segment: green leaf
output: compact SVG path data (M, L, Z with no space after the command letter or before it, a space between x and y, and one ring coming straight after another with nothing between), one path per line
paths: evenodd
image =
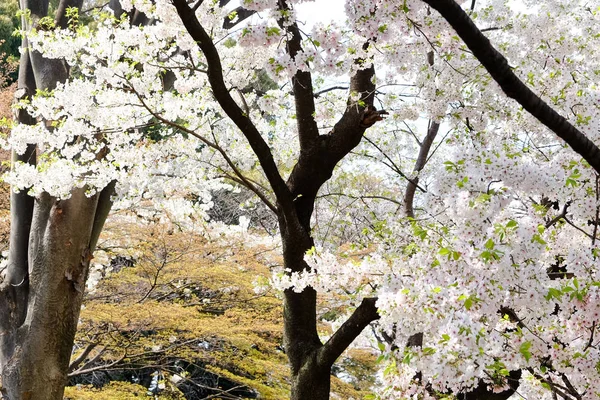
M558 300L562 297L563 293L562 291L555 288L550 288L548 289L548 293L545 297L546 300L550 300L554 298L554 299Z
M270 27L266 29L266 33L268 37L273 36L279 35L280 33L280 29L277 27Z
M422 350L424 355L432 355L436 353L436 349L429 347L425 347L427 348L423 348L423 350Z
M442 248L437 252L442 256L446 256L450 254L452 252L447 248Z
M525 361L529 361L532 355L531 354L530 350L532 343L528 341L522 343L519 348L519 353L527 360Z
M473 299L470 297L469 297L465 300L464 304L466 309L469 310L470 310L473 304Z

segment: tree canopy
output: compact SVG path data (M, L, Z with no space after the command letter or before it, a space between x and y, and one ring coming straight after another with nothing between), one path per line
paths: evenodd
M254 195L245 206L264 205L253 220L242 215L234 226L215 222L222 236L247 226L277 228L282 260L273 270L269 285L283 293L283 340L290 366L292 399L325 399L330 395L329 373L336 359L355 341L379 348L381 373L372 398L409 398L506 399L510 397L584 399L600 396L600 356L597 336L600 290L598 228L600 221L599 79L600 9L584 1L509 2L486 0L458 4L453 0L347 1L325 22L315 22L302 12L302 1L248 0L234 10L227 1L133 0L110 3L115 13L97 11L91 24L82 23L77 8L66 8L63 20L32 20L27 40L45 59L63 61L70 77L39 88L35 96L19 104L36 121L15 125L5 145L18 154L39 148L38 162L18 161L6 178L17 191L58 204L82 193L90 199L114 184L113 209L132 209L141 217L163 223L166 212L181 231L208 236L200 227L208 224L217 194L242 187ZM319 332L318 292L349 311L330 334Z

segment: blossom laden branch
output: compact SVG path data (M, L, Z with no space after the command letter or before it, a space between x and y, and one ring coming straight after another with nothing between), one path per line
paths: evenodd
M176 10L188 32L196 42L204 54L207 60L207 71L208 79L217 102L246 138L257 157L274 192L276 197L288 219L294 220L292 194L283 180L275 163L271 150L247 115L243 112L232 97L224 82L222 64L217 50L212 40L199 22L195 14L190 8L185 0L173 0Z
M562 139L576 152L580 155L594 168L596 172L600 172L600 149L579 130L553 109L518 78L509 65L507 60L490 42L474 23L464 10L453 0L422 0L439 12L453 28L502 89L507 96L515 100L525 109Z
M229 154L217 143L209 140L195 131L167 119L151 108L139 93L133 89L133 85L130 84L131 90L136 96L142 105L154 118L168 126L172 127L188 134L198 139L210 148L214 149L220 154L237 178L236 182L241 184L256 194L257 196L271 211L276 212L276 207L267 197L264 193L255 186L240 170L229 156Z

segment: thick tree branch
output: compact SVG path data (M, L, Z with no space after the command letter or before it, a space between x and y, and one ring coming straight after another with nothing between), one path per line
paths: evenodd
M423 0L442 15L455 30L469 48L503 90L507 96L516 100L520 105L567 143L571 148L585 159L596 171L600 173L600 149L580 131L554 110L536 94L532 91L515 75L504 56L494 48L490 41L486 38L460 6L453 0Z
M296 220L295 215L292 195L285 182L282 178L274 161L270 148L248 117L243 112L231 96L224 82L220 57L212 40L197 19L185 0L172 0L178 13L188 32L197 43L207 59L208 68L208 78L215 97L223 110L239 129L246 138L257 157L284 213L289 222Z
M375 74L374 66L358 71L351 79L351 93L358 93L360 97L358 101L350 95L344 115L335 125L333 130L327 135L319 135L318 146L314 146L308 151L301 152L299 159L288 179L288 185L294 197L299 219L301 224L308 233L310 229L310 221L317 192L326 181L331 178L334 169L338 162L360 143L366 129L382 118L380 113L372 107L375 87L372 81ZM357 63L363 63L360 59Z
M508 372L510 373L505 378L510 389L497 393L495 393L487 384L480 380L478 386L468 392L460 394L456 397L462 400L506 400L512 396L515 393L519 386L522 373L521 369Z
M27 311L29 294L29 240L34 204L34 198L28 195L26 189L16 193L11 190L10 209L10 219L9 261L4 277L4 281L0 287L0 332L17 328L25 321ZM36 87L29 51L21 54L19 70L19 87L15 94L14 103L31 100L31 93L35 93ZM12 151L12 164L19 162L35 165L37 161L35 145L28 145L24 154L20 155ZM14 117L19 123L34 125L37 121L24 109L16 109ZM23 38L23 46L27 46L27 39Z
M331 367L335 361L370 323L380 318L376 306L377 298L364 298L360 305L354 312L333 335L319 350L318 359L318 363L322 366Z
M89 247L91 252L93 253L96 247L100 235L113 204L111 198L115 191L116 180L113 180L100 192L96 209L94 221L91 234Z
M315 112L315 107L312 78L310 72L297 70L292 79L292 84L295 102L297 125L301 151L305 151L316 144L319 134L317 123L314 118ZM302 52L301 39L301 33L295 21L291 25L286 25L283 16L278 22L282 29L286 29L290 37L286 43L286 50L291 59L295 59L298 54ZM280 9L282 12L289 11L289 7L286 1L280 0Z
M233 18L228 17L230 16L225 17L222 28L226 29L230 29L234 27L256 13L256 10L249 10L241 6L239 6L233 10L230 14L236 16Z
M20 10L30 10L31 19L35 21L48 15L48 0L20 0ZM23 23L25 19L23 15L22 19L23 27L24 29L27 25Z
M329 134L329 141L328 145L329 151L336 163L340 160L359 144L365 131L368 126L362 121L366 114L366 110L373 109L373 105L375 90L375 86L373 82L375 75L375 70L373 65L366 68L358 70L355 75L351 78L350 91L351 95L355 93L360 95L358 103L349 98L345 113L335 125L333 130ZM358 60L359 64L365 60ZM365 49L369 44L365 44Z

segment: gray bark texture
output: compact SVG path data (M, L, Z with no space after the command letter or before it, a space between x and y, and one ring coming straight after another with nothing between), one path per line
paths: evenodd
M57 199L45 194L33 199L25 191L11 194L11 228L8 266L0 277L0 397L4 400L55 400L62 399L90 261L94 247L110 206L110 194L115 186L111 185L102 192L90 197L85 196L85 189L74 190L68 200ZM21 55L17 97L27 99L38 89L50 90L68 78L68 69L64 61L47 59L37 52L28 50ZM30 9L30 19L23 18L23 27L29 31L48 11L48 0L21 0L21 10ZM69 7L80 7L83 0L61 0L55 20L57 26L64 25L64 12ZM31 145L23 155L13 154L13 160L35 165L37 149ZM37 122L21 109L15 117L19 123L32 124ZM27 49L26 37L22 47Z

